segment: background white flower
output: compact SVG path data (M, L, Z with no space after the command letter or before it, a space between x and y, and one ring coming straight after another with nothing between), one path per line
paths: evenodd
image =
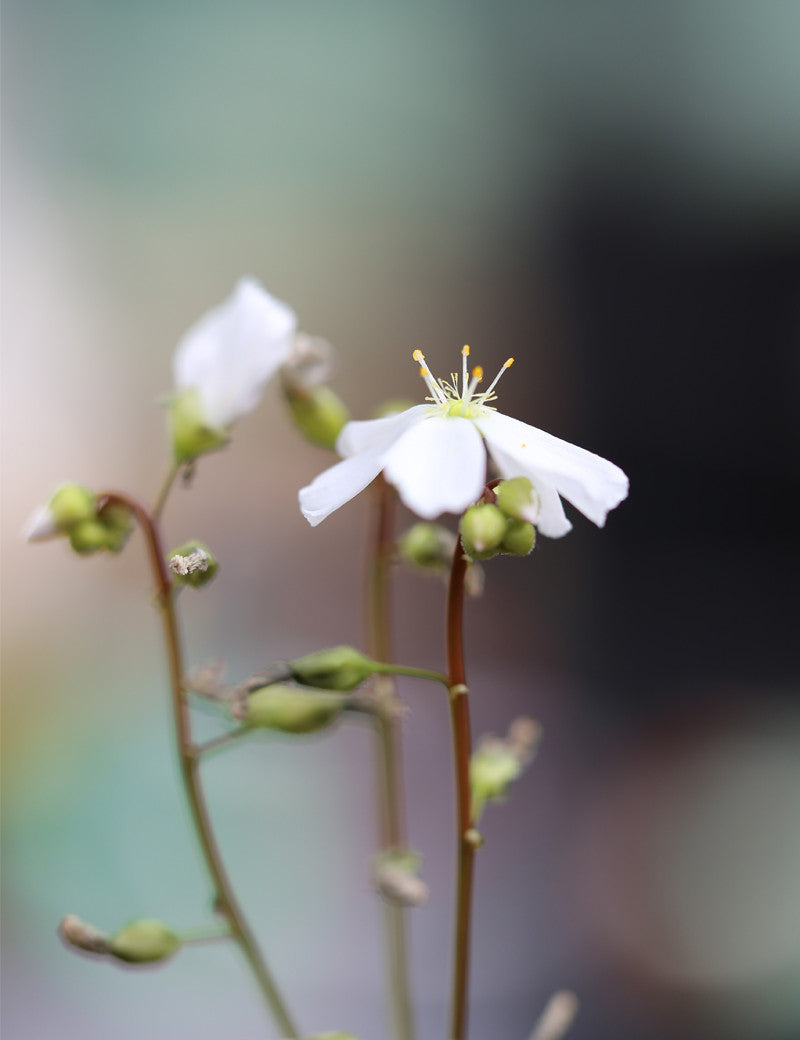
M399 414L377 420L347 423L337 442L337 450L345 459L324 472L299 493L300 508L308 521L314 526L366 487L381 472L396 488L405 505L426 520L445 512L460 514L480 497L487 479L487 450L502 478L528 477L535 493L525 516L545 536L560 537L571 529L559 496L563 496L598 526L604 525L607 514L628 495L628 479L621 469L603 458L490 408L499 375L513 362L509 359L486 392L475 393L483 373L479 367L467 376L468 347L464 347L461 389L455 376L451 382L433 380L419 351L414 354L431 393L428 404L415 406Z
M202 317L182 338L174 355L173 366L175 385L178 391L194 390L198 394L204 424L212 429L223 430L257 406L264 386L290 354L297 327L296 315L289 306L268 294L256 280L247 277L240 281L232 294L225 302Z

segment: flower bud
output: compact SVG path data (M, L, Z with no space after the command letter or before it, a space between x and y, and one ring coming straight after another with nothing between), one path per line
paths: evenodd
M398 551L401 558L406 562L418 568L440 572L447 568L451 562L456 543L456 537L450 530L438 524L427 522L420 522L415 524L404 533L398 543Z
M294 422L301 432L314 444L325 449L334 450L337 438L349 417L349 412L340 398L330 387L323 385L308 387L296 386L284 379L284 391Z
M187 585L197 588L206 584L214 578L219 569L219 563L205 544L196 540L192 540L170 553L168 565L176 583Z
M84 921L75 915L71 914L64 917L59 925L59 935L66 944L82 952L105 956L109 950L109 937L94 926Z
M78 484L66 483L59 487L45 506L38 509L29 519L23 530L23 536L30 541L39 541L67 534L73 526L84 520L94 518L96 514L96 496L86 488Z
M353 647L345 646L338 646L309 654L292 661L289 665L293 678L299 683L324 689L342 692L351 692L373 674L375 670L374 663Z
M527 556L534 547L536 539L536 532L532 523L520 520L510 520L500 548L501 552L517 556Z
M489 735L483 738L472 755L470 763L470 782L472 794L472 818L477 821L487 801L501 801L506 797L510 783L517 779L533 759L541 736L541 726L532 719L521 717L513 721L504 739Z
M103 507L98 515L99 520L106 529L106 542L105 549L114 553L121 551L133 529L134 523L133 517L129 509L121 504L115 503Z
M538 510L538 496L531 481L526 477L517 477L508 480L502 481L494 487L497 505L508 518L519 520L533 520Z
M488 559L498 552L507 528L507 518L497 506L489 504L478 504L468 508L461 519L460 532L465 551L474 559Z
M69 533L69 541L72 548L77 554L86 555L107 549L108 532L104 524L99 519L90 519L81 522L72 527Z
M127 963L150 963L164 960L174 954L181 944L180 938L158 919L142 918L130 922L112 936L109 941L108 951L111 956Z
M429 899L429 889L423 880L418 876L422 861L420 854L410 850L390 850L378 855L375 859L373 873L376 890L386 900L400 906L408 907L423 906Z
M301 734L316 732L332 724L343 711L347 703L346 697L323 691L305 691L288 685L276 684L258 689L248 696L242 711L242 719L245 724L255 727L271 729L286 733Z
M170 400L168 405L170 429L174 455L178 463L189 462L201 455L218 450L230 440L226 429L211 428L207 423L199 391L194 387L189 387Z

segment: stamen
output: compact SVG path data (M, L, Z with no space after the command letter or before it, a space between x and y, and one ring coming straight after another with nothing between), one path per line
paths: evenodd
M471 350L468 345L464 345L462 349L462 394L467 386L468 371L467 364L467 359Z
M446 397L444 393L434 380L430 372L425 365L425 357L421 350L417 349L413 352L413 359L420 364L420 374L426 383L433 399L435 403L442 404L446 403Z
M475 366L472 372L472 377L463 397L464 403L469 403L478 384L483 378L483 370L482 366Z
M512 357L507 359L500 369L492 383L484 393L487 395L491 393L503 374L514 362L514 358Z

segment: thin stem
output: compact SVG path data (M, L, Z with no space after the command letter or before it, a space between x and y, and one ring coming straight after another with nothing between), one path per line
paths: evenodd
M441 683L449 689L451 685L448 678L445 674L432 670L373 661L372 664L376 673L383 675L405 676L430 680Z
M229 923L231 936L239 946L257 980L267 1004L282 1034L295 1040L299 1035L234 894L225 870L213 832L204 797L199 772L199 762L192 745L189 708L183 685L182 643L180 639L171 578L167 567L157 523L144 504L129 494L113 491L100 495L100 508L112 504L119 504L131 510L138 520L146 540L157 591L157 605L161 615L168 657L172 702L178 755L183 786L200 847L215 890L215 908Z
M156 523L159 521L171 489L180 469L180 463L174 460L170 464L158 493L152 509L151 516Z
M230 928L227 923L216 927L201 927L177 933L182 945L197 944L231 938Z
M191 749L191 754L196 758L200 757L219 750L230 745L244 737L254 732L254 727L245 725L221 734L201 744L195 744Z
M380 475L376 481L367 575L367 601L368 651L373 658L387 662L391 656L390 571L394 548L393 524L394 516L393 491ZM376 767L381 791L381 810L379 816L379 828L382 847L396 849L404 847L406 841L402 794L401 738L399 725L390 710L377 713L378 738ZM414 1040L415 1030L410 992L406 919L404 908L387 902L384 911L392 1023L396 1040ZM395 683L388 671L375 677L374 688L382 703L391 703L396 697Z
M467 1028L467 1012L473 871L477 835L473 828L469 771L471 743L469 704L463 650L463 617L464 583L468 562L459 536L452 563L447 602L446 643L456 784L457 866L451 1019L449 1040L464 1040Z

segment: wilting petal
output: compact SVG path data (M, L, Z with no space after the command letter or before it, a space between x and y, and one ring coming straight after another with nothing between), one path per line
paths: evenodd
M628 478L621 469L603 458L519 421L492 411L475 420L484 435L491 454L499 460L502 455L508 475L527 475L536 486L538 480L549 484L598 526L603 526L608 512L619 504L628 494Z
M383 463L383 454L376 451L362 453L342 461L319 474L311 484L301 489L299 493L299 502L302 513L312 526L316 526L329 515L363 490L381 471Z
M222 430L257 406L265 383L289 356L296 328L296 315L287 305L271 296L253 279L242 279L229 299L199 320L185 335L179 344L174 359L175 384L178 390L193 388L198 390L207 426Z
M339 454L346 458L363 451L387 450L401 434L411 426L423 420L430 410L429 405L417 405L402 412L374 420L348 422L343 429L337 441L336 448Z
M480 496L486 477L486 453L480 433L469 419L457 417L431 416L416 424L399 438L386 454L383 461L386 479L395 486L405 505L424 519L431 519L444 512L461 513Z

